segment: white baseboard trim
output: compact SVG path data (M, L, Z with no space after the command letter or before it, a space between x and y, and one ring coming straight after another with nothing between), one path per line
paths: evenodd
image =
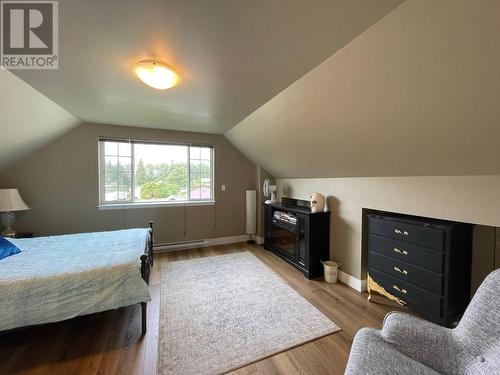
M191 241L179 242L173 243L159 244L154 246L154 251L156 252L171 251L188 249L219 245L243 242L247 241L250 238L249 235L240 235L236 236L233 236Z
M359 292L363 292L367 290L367 280L361 280L354 277L346 273L341 270L340 269L338 273L339 279L340 281Z
M199 241L189 241L172 243L160 244L154 246L154 252L174 251L179 250L187 249L204 247L208 246L209 242L206 240L201 240Z
M224 237L218 238L208 239L209 243L209 245L219 245L235 243L241 242L245 242L250 239L250 235L245 234L243 235Z
M252 239L256 242L256 244L260 245L264 244L264 237L260 237L256 235L252 235Z

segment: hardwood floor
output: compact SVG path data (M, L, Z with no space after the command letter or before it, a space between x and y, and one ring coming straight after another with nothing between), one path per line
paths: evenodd
M373 302L367 302L365 293L361 294L341 283L328 285L322 279L308 280L299 272L271 253L259 246L243 243L156 254L151 283L152 300L148 309L148 333L141 338L140 326L141 311L139 305L93 315L80 317L67 321L0 334L0 374L156 374L159 306L159 276L161 263L249 250L257 256L283 279L338 325L343 330L234 371L233 375L258 374L343 374L354 335L361 328L367 326L379 328L386 313L399 307L384 299L375 297Z

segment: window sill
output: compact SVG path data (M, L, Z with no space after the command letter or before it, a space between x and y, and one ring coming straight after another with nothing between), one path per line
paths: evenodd
M100 210L129 209L146 208L166 207L199 206L211 206L215 205L215 201L194 201L172 202L163 202L141 203L137 203L115 204L103 204L96 206Z

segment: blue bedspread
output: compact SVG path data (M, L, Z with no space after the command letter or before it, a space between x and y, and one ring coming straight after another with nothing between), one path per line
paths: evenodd
M148 235L148 229L130 229L117 231L10 240L23 251L0 261L0 331L30 325L59 321L82 315L118 308L150 300L149 289L140 272L140 255L144 253Z

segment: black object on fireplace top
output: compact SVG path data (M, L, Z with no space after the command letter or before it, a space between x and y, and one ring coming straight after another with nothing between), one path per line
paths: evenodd
M310 213L310 202L306 200L302 200L293 198L282 197L281 203L282 207L299 208L308 209Z
M265 205L287 210L287 209L307 214L311 214L310 201L292 198L283 197L281 202L269 204ZM328 213L331 211L324 211L317 214L324 213Z

